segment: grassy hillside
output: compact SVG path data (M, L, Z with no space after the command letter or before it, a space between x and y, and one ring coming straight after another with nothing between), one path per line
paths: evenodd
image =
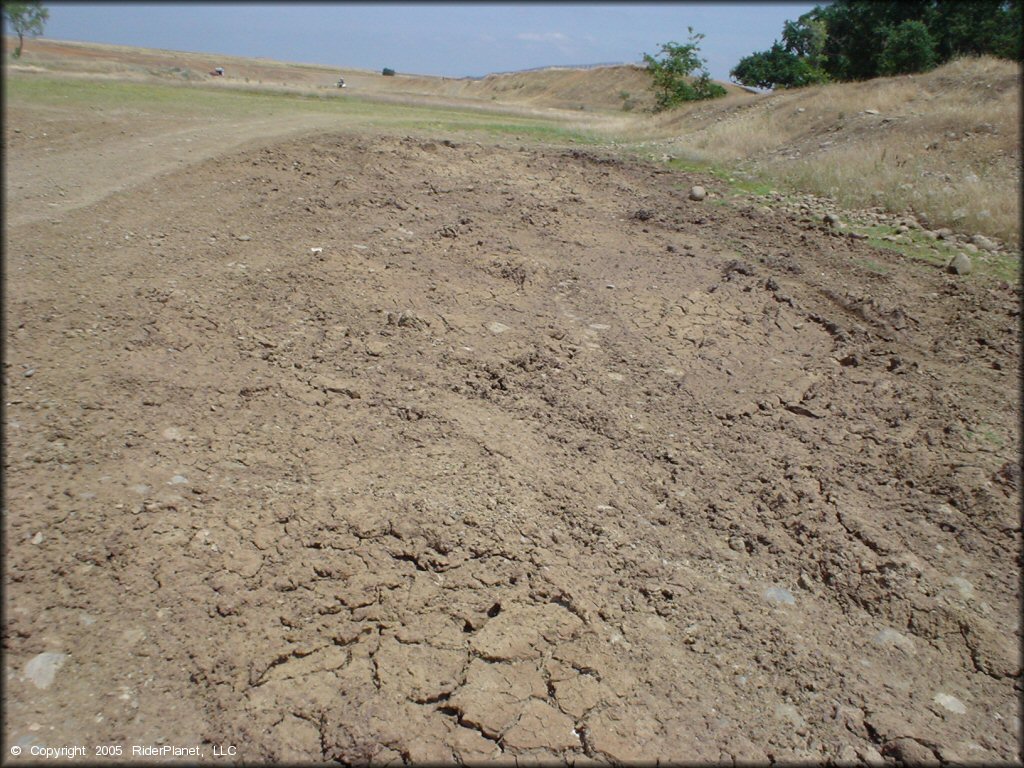
M1020 144L1020 68L1015 63L990 57L956 60L928 73L844 84L833 84L771 94L734 96L715 102L691 105L636 125L636 135L661 141L666 150L692 159L736 165L793 188L835 198L840 204L851 207L879 206L892 211L912 210L924 216L932 226L994 235L1019 244L1021 151Z
M38 39L28 43L21 61L7 64L9 75L32 71L106 79L177 83L201 89L212 97L227 90L255 89L354 101L387 102L410 108L471 110L554 121L562 131L571 120L574 130L660 157L668 154L685 161L711 164L753 175L781 189L832 197L840 206L915 213L931 227L994 236L1015 245L1020 243L1020 67L1014 63L989 57L957 60L926 74L820 86L771 94L753 94L731 85L725 99L696 103L656 116L648 111L653 101L645 71L632 65L583 69L553 68L488 76L480 79L432 77L401 73L385 78L378 72L234 57ZM211 78L207 72L217 65L226 68L225 78ZM339 75L351 86L343 92L333 87ZM11 51L14 40L5 37L5 50Z
M209 54L147 49L123 46L40 39L30 41L18 66L38 68L53 72L73 72L146 79L155 78L184 81L217 87L245 84L304 89L333 89L338 77L345 77L350 92L383 96L423 96L508 102L523 105L577 110L642 111L653 105L648 78L642 67L630 65L577 68L552 67L522 72L494 74L481 78L451 78L399 72L395 77L382 77L381 72ZM209 71L218 66L227 70L223 78L210 77ZM17 41L5 36L5 50L9 54ZM742 93L743 89L723 83L729 92Z
M650 79L643 67L632 65L598 67L586 69L552 68L525 72L491 75L481 80L477 92L491 96L541 105L573 109L595 109L629 111L646 111L654 105L654 99L650 89ZM745 93L744 89L725 83L721 83L730 94Z

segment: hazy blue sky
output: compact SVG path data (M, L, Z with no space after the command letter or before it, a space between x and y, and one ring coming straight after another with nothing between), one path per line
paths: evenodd
M49 38L245 56L375 70L390 66L400 72L460 77L546 66L640 61L643 52L656 53L661 42L686 42L688 25L706 35L701 48L712 76L722 80L743 55L768 48L781 34L782 24L812 8L816 3L668 3L656 4L582 3L572 4L538 3L451 4L415 3L224 4L214 3L45 3L51 14L44 33Z

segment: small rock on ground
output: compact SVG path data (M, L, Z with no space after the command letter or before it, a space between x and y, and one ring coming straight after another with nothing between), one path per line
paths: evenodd
M965 599L971 599L974 595L974 588L970 581L962 577L953 577L947 580L947 583L958 591L961 597Z
M913 640L909 637L891 628L884 628L877 633L872 639L872 643L877 647L894 649L897 648L908 655L915 655L916 651Z
M68 654L56 652L44 652L33 657L25 666L24 671L25 677L33 683L37 688L46 689L51 686L57 673L67 660Z
M791 592L786 588L774 586L767 589L764 594L765 598L770 602L781 604L791 605L795 604L795 598Z
M940 692L934 696L933 701L948 711L959 714L966 714L966 706L956 697L946 693Z
M706 191L703 186L695 185L689 191L689 200L699 201L704 200L706 196Z
M971 243L981 249L988 251L994 251L998 250L998 246L990 239L980 234L976 234L971 237Z
M973 270L973 266L971 260L966 254L960 253L953 257L947 266L947 271L952 274L963 276L969 275Z
M910 765L937 764L938 761L932 750L914 738L898 738L884 744L882 754L894 758L900 763Z

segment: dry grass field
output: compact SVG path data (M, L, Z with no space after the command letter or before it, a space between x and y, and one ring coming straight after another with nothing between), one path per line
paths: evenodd
M892 211L911 210L926 217L934 226L993 235L1014 244L1019 244L1021 164L1020 133L1020 67L1012 62L987 57L957 60L926 74L873 80L865 83L825 85L765 96L734 96L729 103L691 106L655 120L643 129L658 138L671 130L679 150L713 162L737 164L798 189L835 198L841 205L851 208L881 206Z

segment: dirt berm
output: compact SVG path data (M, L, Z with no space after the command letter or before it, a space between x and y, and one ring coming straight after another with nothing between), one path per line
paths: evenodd
M5 297L5 745L132 745L202 746L205 761L478 762L809 761L1002 762L1018 760L1019 627L1019 291L881 251L814 221L727 199L718 181L568 147L322 133L245 146L162 175L73 210L56 201L48 218L7 228ZM695 181L711 192L701 203L686 196ZM235 758L212 757L233 744Z

